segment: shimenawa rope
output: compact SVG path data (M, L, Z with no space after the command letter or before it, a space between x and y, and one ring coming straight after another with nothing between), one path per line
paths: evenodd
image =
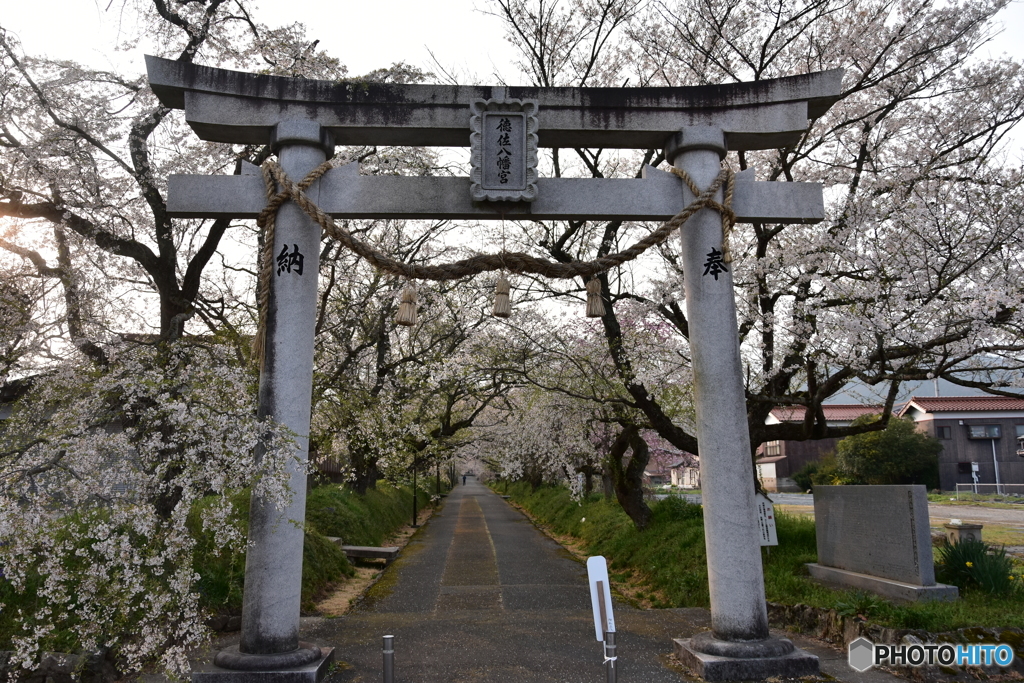
M586 279L636 258L650 248L662 243L700 209L709 208L718 211L722 217L723 241L723 262L732 261L728 241L736 217L731 208L736 177L729 167L723 164L721 171L705 191L701 191L685 171L675 168L669 170L684 181L695 196L695 200L656 230L625 250L589 261L558 263L519 252L502 251L496 254L484 254L441 265L408 264L393 258L356 238L316 205L305 193L314 182L335 166L335 160L329 160L312 170L299 184L292 181L275 160L269 159L261 166L267 189L268 203L258 216L257 223L264 231L264 247L261 255L260 284L258 295L259 319L257 334L253 344L253 353L262 368L264 353L270 285L273 273L273 249L276 213L286 201L293 201L332 238L382 271L405 278L444 281L496 270L503 270L515 273L530 273L557 279L580 277ZM719 203L713 198L719 189L723 189L723 202Z

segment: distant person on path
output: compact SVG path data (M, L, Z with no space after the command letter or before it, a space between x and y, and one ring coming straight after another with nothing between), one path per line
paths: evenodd
M466 484L466 480L467 476L465 473L462 477L462 482L464 486Z

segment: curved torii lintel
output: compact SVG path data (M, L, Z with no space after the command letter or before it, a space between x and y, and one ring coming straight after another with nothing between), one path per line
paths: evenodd
M843 69L759 81L690 87L624 88L561 88L383 84L349 80L336 82L253 74L146 56L150 86L163 105L185 110L187 122L203 140L241 144L267 144L274 124L287 119L313 120L331 132L339 145L469 146L469 105L472 100L497 98L532 99L539 103L540 147L661 148L669 137L684 126L713 125L723 129L729 149L766 149L795 145L811 120L820 116L839 98Z

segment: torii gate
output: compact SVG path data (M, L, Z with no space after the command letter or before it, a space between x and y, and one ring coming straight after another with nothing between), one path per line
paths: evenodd
M536 147L663 148L667 159L704 189L717 177L727 150L771 149L793 145L838 98L843 72L839 70L748 83L680 88L547 88L339 83L244 73L146 57L150 85L163 105L184 110L187 122L203 140L240 144L270 144L287 175L297 182L333 154L334 145L472 146L472 178L361 176L356 163L331 170L305 192L329 216L349 218L669 220L694 200L694 193L677 176L647 167L641 179L564 179L536 177ZM708 680L817 674L817 658L769 635L751 470L749 441L731 269L718 259L724 249L721 216L707 207L694 214L681 231L686 309L689 318L713 631L676 644L677 655ZM240 646L218 653L215 664L193 672L193 680L254 680L272 671L284 681L319 682L333 654L298 641L306 476L295 467L291 479L293 502L284 512L253 497ZM266 351L260 381L260 414L277 419L297 435L301 459L307 458L320 228L291 201L279 210L272 253L278 257L269 302ZM267 204L262 176L170 176L167 207L172 217L255 218ZM806 223L824 220L822 189L819 184L755 182L750 172L737 175L732 206L738 222Z

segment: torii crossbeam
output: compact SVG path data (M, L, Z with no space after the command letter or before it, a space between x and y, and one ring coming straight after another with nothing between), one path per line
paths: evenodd
M677 176L648 167L640 179L536 179L536 147L664 148L666 158L703 188L711 184L727 151L777 148L797 144L811 120L821 115L838 99L843 72L838 70L749 83L681 88L547 88L340 83L248 74L147 57L150 86L164 105L184 109L187 122L203 140L272 146L288 176L298 181L332 154L334 145L471 146L474 171L470 178L361 176L355 163L331 170L305 193L330 216L352 218L667 220L682 210L695 196ZM794 648L787 640L769 638L731 268L713 257L723 247L721 217L712 209L701 209L681 229L686 307L690 327L713 632L677 644L677 654L708 680L817 674L817 658ZM219 653L216 664L193 672L193 680L247 680L248 672L289 671L282 679L313 683L323 676L328 657L298 641L305 475L296 467L291 480L293 503L283 512L253 498L240 647ZM268 336L260 387L260 415L271 416L296 433L302 458L307 457L320 228L290 202L279 209L273 253L284 252L303 267L275 269L266 324ZM170 176L167 206L172 217L253 218L267 205L264 181L252 168L241 176ZM802 223L824 220L822 189L818 184L756 182L749 173L737 176L733 206L739 222Z

